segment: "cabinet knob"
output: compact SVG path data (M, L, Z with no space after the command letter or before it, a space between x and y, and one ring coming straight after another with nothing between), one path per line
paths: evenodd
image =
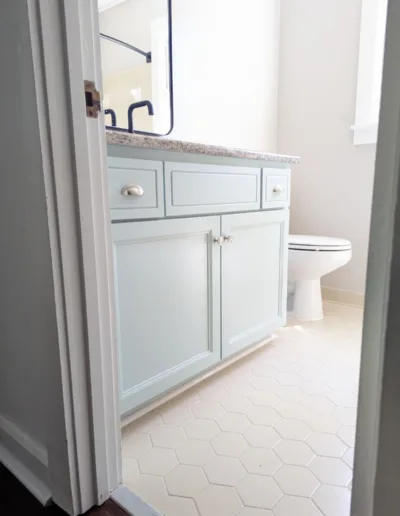
M131 184L124 186L121 190L121 194L124 196L142 196L144 195L144 191L142 187L138 185L132 184Z
M283 193L284 191L284 187L280 185L275 185L273 188L273 193Z
M228 236L224 236L224 242L231 243L233 242L233 236L229 235Z
M219 236L214 238L214 243L215 243L220 246L222 246L223 242L224 242L224 238L221 236Z

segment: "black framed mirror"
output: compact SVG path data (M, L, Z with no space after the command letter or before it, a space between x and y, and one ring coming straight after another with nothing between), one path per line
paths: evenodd
M103 84L103 104L107 129L143 135L164 136L171 132L174 124L172 66L172 0L98 0Z

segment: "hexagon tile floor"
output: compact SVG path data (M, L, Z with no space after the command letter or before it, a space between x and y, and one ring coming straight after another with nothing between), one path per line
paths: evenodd
M124 483L150 505L166 516L349 516L350 504L361 337L362 309L330 303L325 303L325 319L318 322L301 324L293 321L281 331L275 341L123 429L122 447Z

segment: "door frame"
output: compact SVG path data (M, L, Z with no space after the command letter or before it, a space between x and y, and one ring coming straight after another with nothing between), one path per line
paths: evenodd
M71 515L81 514L95 505L101 505L121 483L120 427L117 350L115 344L115 320L107 172L107 153L103 113L96 119L86 117L84 80L93 80L98 90L102 90L97 0L30 0L28 4L45 188L48 201L48 219L58 326L60 373L56 381L61 391L48 434L49 474L53 501ZM66 449L63 457L60 451Z
M352 506L352 516L394 516L398 514L400 502L398 473L400 466L400 450L398 444L398 437L400 430L400 411L398 405L398 394L400 390L400 377L398 370L400 358L399 335L400 281L398 261L400 256L400 62L398 55L400 44L400 33L398 29L400 20L400 3L396 0L389 0L387 22L381 104L375 172L371 221L361 362L359 399L357 423Z
M34 60L39 112L41 116L41 133L46 188L49 196L49 219L59 324L62 397L62 423L55 439L62 446L68 441L68 460L57 464L56 442L49 446L49 464L54 500L75 515L105 501L121 482L119 412L113 282L107 194L106 147L103 116L88 120L85 115L83 79L92 79L101 91L101 78L97 6L95 0L31 0L30 5ZM389 0L382 101L371 228L361 373L352 510L352 516L393 515L398 513L399 497L396 476L400 462L400 451L396 445L400 421L395 395L400 390L400 377L393 368L399 360L396 306L400 306L400 294L395 288L399 280L395 260L400 254L400 211L396 208L400 194L400 89L400 64L397 53L400 43L400 2Z

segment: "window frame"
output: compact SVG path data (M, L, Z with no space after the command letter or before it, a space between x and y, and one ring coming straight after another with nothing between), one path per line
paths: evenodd
M380 47L383 43L385 32L384 28L382 37L382 29L379 23L382 17L382 2L384 2L387 10L387 0L363 0L362 6L359 51L357 88L355 118L355 123L351 128L353 131L353 141L354 145L370 144L377 144L379 111L374 115L377 81L377 73L381 75L380 71L376 72L376 66L383 67L383 58L381 62L378 57L381 52ZM381 77L378 84L381 85Z

